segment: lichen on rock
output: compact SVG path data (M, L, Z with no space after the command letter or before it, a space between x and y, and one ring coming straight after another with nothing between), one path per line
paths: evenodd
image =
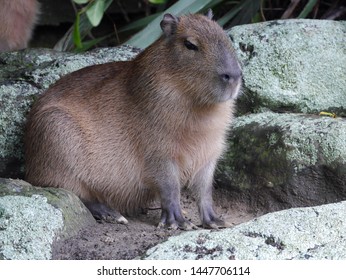
M0 216L0 255L2 259L50 259L51 255L51 243L53 242L57 232L62 229L64 223L62 213L58 209L47 203L47 199L43 196L37 195L33 195L30 197L12 196L0 197L0 206L3 210Z
M178 260L186 259L195 260L199 259L206 260L286 260L317 259L342 260L346 259L346 240L344 234L346 227L346 202L342 202L315 207L290 209L268 214L237 226L220 231L201 230L185 233L174 237L170 237L167 241L148 250L142 259L159 260Z
M242 102L241 111L259 112L265 108L278 111L289 111L299 113L311 113L315 114L321 111L330 111L346 117L346 100L345 95L346 81L345 77L346 69L346 33L346 22L338 21L296 19L298 20L280 20L261 23L237 26L231 29L229 33L234 43L238 56L243 63L244 85L244 94L241 98Z
M0 259L50 259L52 254L52 247L54 242L58 240L68 238L78 233L79 230L85 226L93 225L95 221L91 214L77 197L73 194L63 189L35 187L24 181L7 179L0 178Z

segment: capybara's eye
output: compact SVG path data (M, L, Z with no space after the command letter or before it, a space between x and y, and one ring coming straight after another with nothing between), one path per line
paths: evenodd
M191 50L198 51L198 47L194 44L187 40L184 40L184 44L187 49Z

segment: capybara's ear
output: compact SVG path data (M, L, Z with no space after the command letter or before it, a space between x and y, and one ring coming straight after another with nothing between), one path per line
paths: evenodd
M213 13L212 9L208 9L207 13L204 15L207 17L211 20L213 19Z
M179 18L171 14L165 14L160 24L162 30L166 36L170 36L174 34L175 34L177 27L178 21L179 23Z

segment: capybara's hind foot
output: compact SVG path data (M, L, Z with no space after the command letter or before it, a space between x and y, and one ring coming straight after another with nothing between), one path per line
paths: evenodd
M89 210L92 214L96 220L102 220L110 223L114 222L122 224L128 224L128 223L127 219L123 217L120 213L115 210L110 208L104 204L97 202L84 202L85 205Z

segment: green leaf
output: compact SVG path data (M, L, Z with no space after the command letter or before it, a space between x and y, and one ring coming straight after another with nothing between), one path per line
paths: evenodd
M305 6L303 10L298 16L298 18L306 18L307 16L312 10L316 4L317 0L309 0L309 1Z
M74 45L78 48L82 48L82 45L80 31L80 15L81 14L77 13L76 18L74 25L73 34L73 41Z
M65 34L54 47L55 50L62 51L71 51L76 48L77 49L81 49L84 47L82 41L85 37L89 34L93 27L90 21L87 16L84 12L87 7L89 6L85 6L76 16L76 22ZM105 1L104 12L109 7L113 0L102 0Z
M110 36L104 36L102 37L90 40L83 42L83 44L80 48L76 48L76 52L82 52L86 51L102 41L109 37Z
M180 0L173 5L161 14L156 18L145 28L139 32L134 35L131 39L125 43L140 48L145 48L154 42L161 34L160 24L162 17L164 13L170 13L178 16L182 14L195 13L203 9L214 0Z
M104 14L105 6L105 0L98 0L94 2L93 3L88 9L87 8L86 14L90 22L94 27L99 25L100 22Z
M229 11L221 18L217 21L221 27L222 26L223 26L237 15L242 8L243 8L242 5L238 5Z
M55 50L62 51L71 51L76 47L80 46L83 43L77 44L75 43L81 42L84 37L88 34L93 27L85 14L86 13L77 13L75 23L59 41L54 47ZM78 23L78 26L75 25Z
M74 0L72 1L78 4L85 4L89 2L91 0Z
M263 0L244 0L242 1L241 1L230 11L221 19L219 20L219 24L224 26L227 22L231 20L231 23L227 25L232 26L244 24L251 23L253 18L255 17L258 12L260 8L261 2Z
M167 2L167 0L149 0L150 3L158 5L163 4Z
M74 0L72 1L78 4L85 4L91 1L92 0Z
M207 9L212 8L222 2L224 2L224 0L212 0L208 5L207 4L203 10L209 10Z
M139 30L145 27L146 26L157 17L162 14L160 13L156 13L154 14L153 14L135 21L130 23L125 26L120 28L118 31L121 32L129 31L134 30Z

